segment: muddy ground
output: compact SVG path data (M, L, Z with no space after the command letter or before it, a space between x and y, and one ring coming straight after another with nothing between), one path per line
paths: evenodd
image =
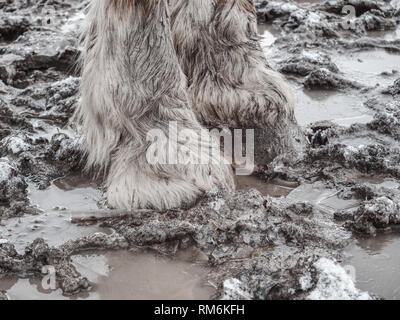
M69 120L78 103L79 72L75 63L79 54L78 31L87 1L60 1L0 0L0 299L40 298L67 299L158 298L325 299L352 299L399 298L399 262L397 228L400 224L400 28L400 1L343 0L317 1L256 1L262 46L269 61L287 77L296 97L296 116L310 143L302 154L281 156L255 176L238 178L239 191L233 195L217 189L202 199L192 208L159 213L145 210L130 214L108 210L99 184L83 174L79 136ZM54 266L56 274L56 288L43 288L44 266ZM353 6L356 15L351 19L341 11L345 5Z

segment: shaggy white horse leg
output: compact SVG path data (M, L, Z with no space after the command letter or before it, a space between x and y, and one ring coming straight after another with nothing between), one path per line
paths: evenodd
M88 167L102 169L108 171L107 186L108 202L110 206L123 209L142 208L166 209L189 204L204 192L218 186L234 189L234 184L231 169L221 156L217 144L211 139L203 139L200 148L198 138L190 139L202 130L192 110L186 91L187 85L175 53L172 41L168 11L166 0L92 0L88 14L85 36L85 47L82 57L82 83L81 87L82 103L76 114L85 140ZM148 133L156 130L169 139L167 143L148 141ZM149 152L155 151L162 159L169 155L167 162L153 163L148 161ZM192 161L188 164L175 161L187 157L189 153ZM176 134L179 138L174 148L169 147L171 141L173 146ZM185 131L184 138L178 135ZM206 163L201 161L210 157Z
M256 133L256 161L261 162L269 162L277 155L297 149L299 143L303 138L294 118L293 103L291 93L282 76L269 65L259 44L256 16L253 0L198 0L194 1L178 0L171 0L171 23L175 48L182 68L188 79L189 91L195 113L199 120L208 125L218 127L223 126L231 128L260 128Z

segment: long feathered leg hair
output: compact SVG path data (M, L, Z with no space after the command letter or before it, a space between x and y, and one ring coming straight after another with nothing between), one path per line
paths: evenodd
M182 68L188 79L188 89L195 113L201 122L211 126L235 128L256 128L256 156L260 162L270 162L276 155L301 148L302 135L295 120L292 95L283 77L269 65L260 46L257 25L256 15L253 0L198 0L194 1L178 0L170 0L172 14L171 22L175 48Z
M218 146L210 136L201 142L201 149L197 140L179 141L176 150L177 158L190 153L193 161L188 164L170 163L149 163L147 156L152 145L148 138L148 133L155 129L171 140L171 122L176 123L176 129L172 130L172 135L178 135L180 131L200 132L202 128L192 111L191 102L187 95L187 83L176 56L172 40L169 14L166 0L92 0L87 18L82 63L81 105L75 115L85 139L85 150L87 154L87 167L103 169L107 172L107 195L109 204L113 207L125 209L140 208L152 208L161 210L181 206L192 202L204 192L220 185L233 190L234 184L231 169L220 154ZM164 155L171 151L166 143L158 145L155 151ZM203 157L210 159L206 164L200 164Z

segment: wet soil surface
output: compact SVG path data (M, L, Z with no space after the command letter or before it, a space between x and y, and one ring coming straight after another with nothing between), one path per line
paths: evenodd
M234 195L218 189L201 199L193 208L158 212L143 210L132 213L114 211L107 209L100 181L95 181L82 173L83 156L80 150L80 136L69 120L79 102L78 31L87 1L61 1L41 2L0 0L0 299L138 299L142 298L259 299L352 299L399 298L398 253L400 242L397 227L400 223L400 5L398 1L343 0L319 1L256 1L262 47L270 63L283 73L292 87L296 101L295 114L309 142L302 154L280 156L252 177L237 177L238 191ZM48 289L42 283L49 265L55 269L56 288ZM342 10L346 4L355 7L355 16L350 19Z

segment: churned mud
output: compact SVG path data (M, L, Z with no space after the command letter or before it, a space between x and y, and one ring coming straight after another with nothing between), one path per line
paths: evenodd
M80 138L70 120L79 100L78 31L87 1L52 1L50 6L41 2L0 0L0 299L295 299L399 299L399 278L400 170L400 1L341 0L319 1L256 1L262 48L271 64L283 73L293 90L296 103L295 114L309 142L301 155L280 157L253 176L237 176L237 193L215 190L203 198L192 208L159 212L144 210L131 213L109 210L105 202L100 176L96 180L82 172L83 157L79 148ZM56 288L51 289L42 286L48 265L55 269ZM355 16L350 17L341 11L345 5L354 6Z

